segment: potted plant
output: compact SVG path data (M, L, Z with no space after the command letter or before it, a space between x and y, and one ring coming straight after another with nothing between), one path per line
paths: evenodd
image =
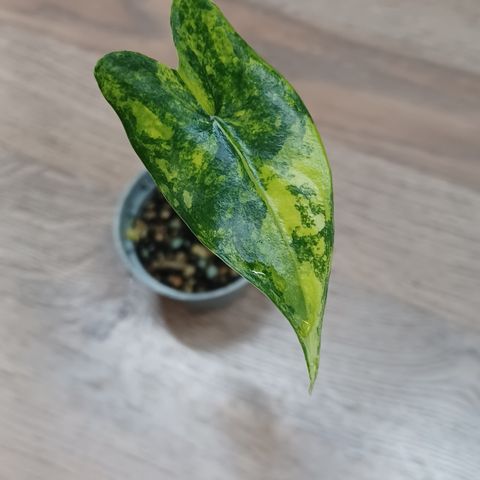
M124 51L107 54L96 64L95 75L102 93L120 117L132 146L146 167L162 195L202 244L236 272L263 292L279 309L291 324L303 349L312 387L318 371L321 326L325 307L333 246L333 202L331 174L324 148L314 123L301 99L290 84L258 55L236 32L211 0L172 0L171 25L179 59L179 68L173 69L139 53Z
M121 197L113 225L113 234L117 250L128 270L139 280L156 293L187 304L196 308L209 308L222 306L233 298L249 283L229 267L218 257L202 245L161 194L148 172L144 171L137 176Z

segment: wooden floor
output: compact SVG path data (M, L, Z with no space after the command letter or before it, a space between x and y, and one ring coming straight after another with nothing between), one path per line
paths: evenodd
M120 191L140 168L117 118L100 96L91 73L96 59L107 50L136 49L174 65L176 57L170 38L167 0L0 0L0 480L132 479L259 480L479 480L480 468L480 71L468 59L475 56L475 46L446 55L443 45L480 45L479 4L473 0L467 9L455 8L455 21L438 31L439 18L409 1L398 15L360 16L358 29L341 27L352 15L343 0L317 17L282 0L256 1L223 0L218 2L244 37L297 87L317 122L331 157L335 185L337 233L333 275L325 321L320 376L312 397L307 394L307 377L300 349L286 321L255 288L225 310L194 314L177 305L157 299L127 275L111 246L111 220ZM455 3L451 0L438 0L434 11ZM415 24L423 33L416 49Z

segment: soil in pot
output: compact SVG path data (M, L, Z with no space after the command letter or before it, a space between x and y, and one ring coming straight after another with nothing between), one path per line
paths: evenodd
M143 206L140 213L127 233L128 238L134 243L139 260L147 272L162 283L183 292L194 293L210 291L226 286L239 278L238 274L231 269L197 240L190 230L170 206L159 191L155 190Z

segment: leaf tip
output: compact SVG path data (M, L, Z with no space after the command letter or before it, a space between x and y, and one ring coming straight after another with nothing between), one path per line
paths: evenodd
M309 364L308 370L310 384L309 382L309 394L312 394L316 380L318 372L318 356L315 363L315 364L311 366Z

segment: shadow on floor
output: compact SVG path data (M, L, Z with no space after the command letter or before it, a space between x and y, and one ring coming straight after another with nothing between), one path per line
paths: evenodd
M158 297L157 306L162 322L166 327L180 342L196 350L206 350L226 348L232 343L246 340L253 335L262 324L262 318L266 311L270 309L268 302L263 295L252 287L248 287L239 296L226 306L207 310L188 307L181 303L166 298Z

